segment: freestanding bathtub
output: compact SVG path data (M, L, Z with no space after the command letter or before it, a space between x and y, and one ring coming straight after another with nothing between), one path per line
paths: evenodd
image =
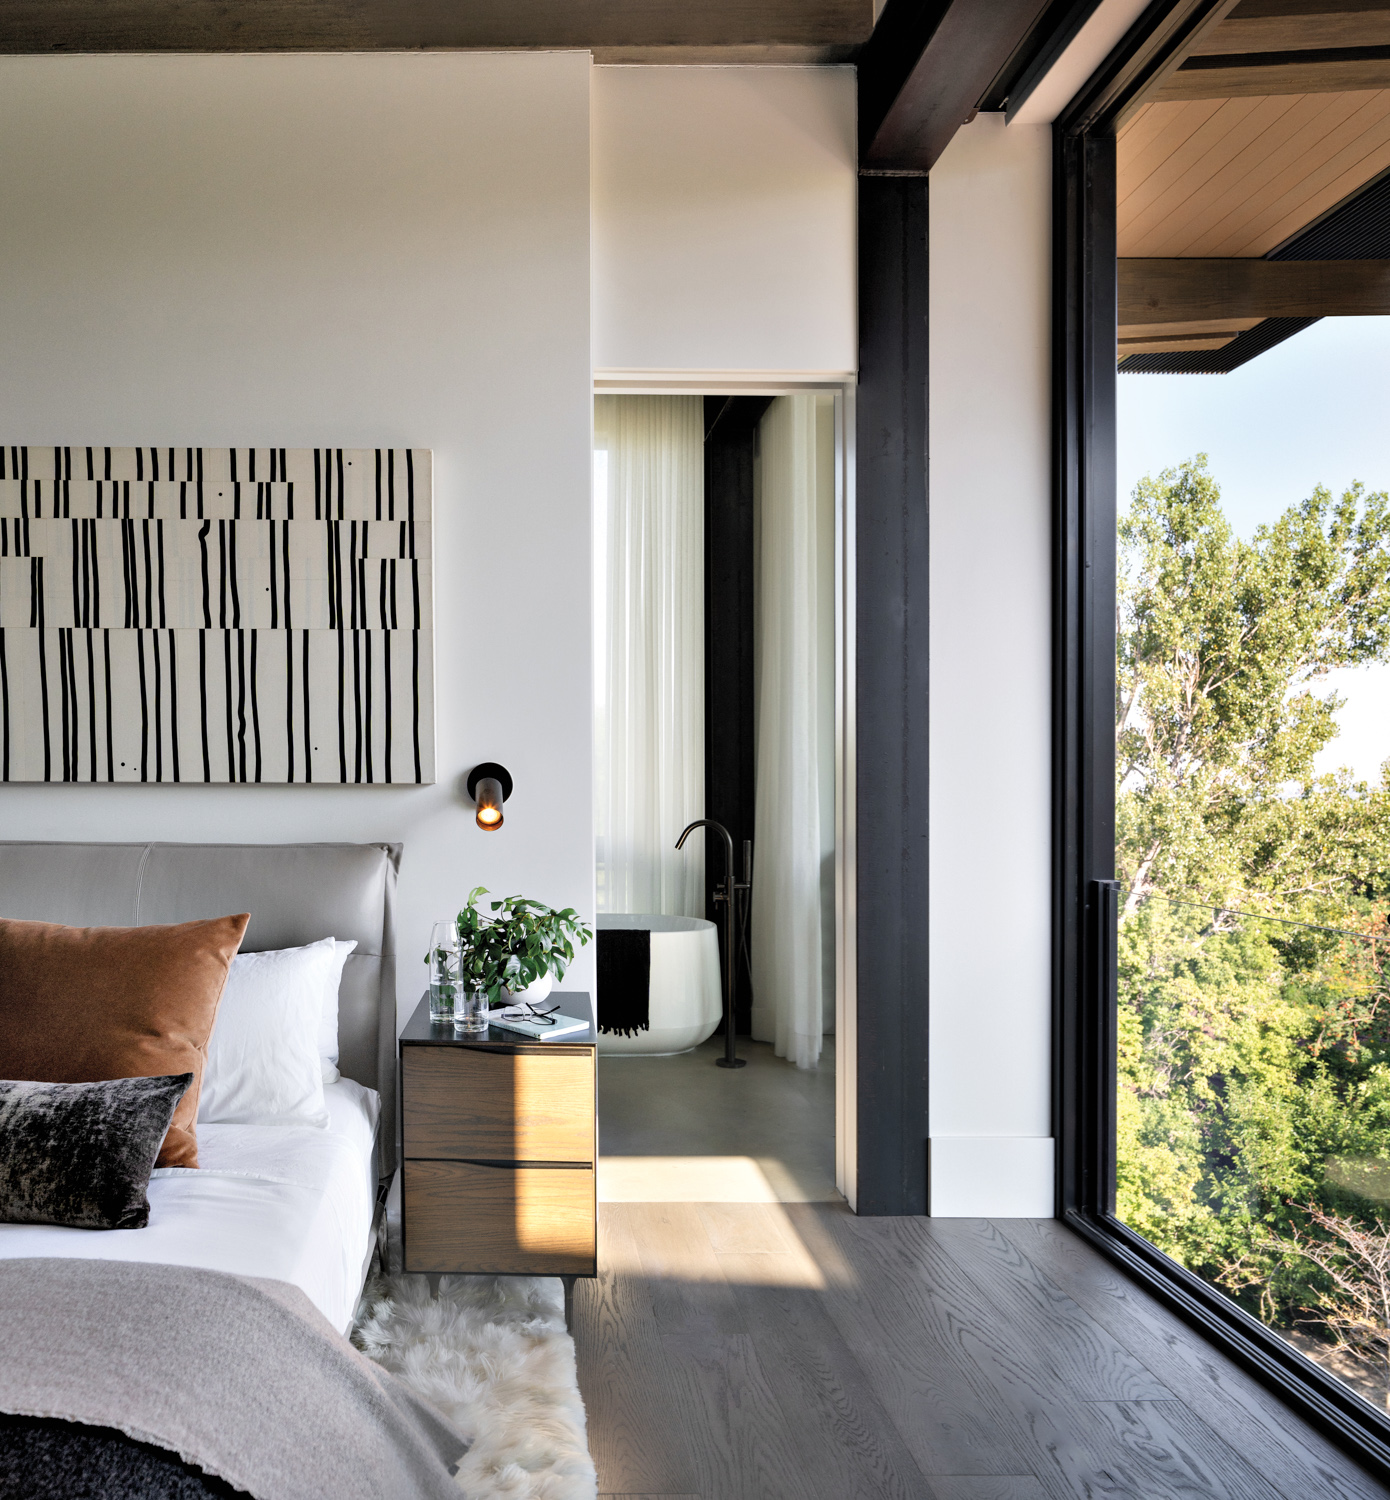
M599 1032L598 1049L601 1054L670 1054L691 1050L713 1034L722 1016L721 976L716 925L704 919L650 914L600 914L597 918L598 942L603 945L605 932L643 930L650 934L650 969L648 1003L649 1028L630 1035ZM604 1024L604 998L600 989L598 1007L600 1027Z

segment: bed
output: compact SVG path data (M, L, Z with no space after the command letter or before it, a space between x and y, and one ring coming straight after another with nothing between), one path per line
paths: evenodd
M324 1087L328 1127L198 1123L198 1168L158 1167L149 1184L150 1223L146 1228L95 1231L42 1224L0 1224L0 1288L53 1285L55 1297L82 1297L82 1275L120 1276L113 1263L125 1263L137 1296L160 1300L144 1286L190 1287L194 1302L259 1288L257 1307L234 1316L270 1319L257 1338L279 1337L274 1287L295 1287L338 1334L348 1331L371 1258L384 1183L395 1166L395 1034L394 901L399 845L285 845L73 844L0 842L0 916L79 926L139 927L251 912L240 951L250 953L301 947L329 936L356 941L339 984L338 1080ZM0 1333L0 1412L44 1415L47 1409L4 1394L25 1388L14 1367L14 1345ZM172 1449L208 1474L229 1476L229 1467L142 1424L110 1423L121 1431ZM368 1379L364 1396L360 1371L347 1370L357 1401L376 1401ZM0 1298L0 1324L28 1315ZM293 1477L286 1488L264 1479L263 1495L296 1493ZM245 1401L254 1401L255 1373L248 1368ZM315 1493L325 1476L318 1471L303 1492ZM76 1418L90 1424L105 1421L99 1410ZM176 1394L154 1392L156 1403L177 1403ZM0 1496L7 1494L0 1454ZM392 1390L386 1408L405 1399ZM311 1358L329 1358L316 1343Z
M287 1282L300 1288L338 1331L348 1332L374 1245L375 1178L374 1145L378 1112L375 1093L346 1078L325 1087L331 1121L328 1129L203 1123L198 1126L199 1168L157 1168L148 1189L152 1217L147 1228L101 1232L42 1225L0 1225L0 1259L51 1257L133 1261L185 1266Z

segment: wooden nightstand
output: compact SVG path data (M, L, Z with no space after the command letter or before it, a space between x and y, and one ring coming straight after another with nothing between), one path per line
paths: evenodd
M399 1039L402 1179L402 1260L407 1272L529 1274L565 1277L567 1298L575 1276L596 1275L596 1033L588 994L555 992L566 1013L590 1016L590 1029L554 1042L536 1042L494 1026L478 1036L460 1036L451 1025L432 1025L424 998Z

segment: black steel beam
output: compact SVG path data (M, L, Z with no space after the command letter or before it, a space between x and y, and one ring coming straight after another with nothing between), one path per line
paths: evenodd
M915 60L900 81L892 100L880 109L883 98L907 61L899 41L889 53L877 46L878 30L860 59L862 108L865 68L871 69L873 112L867 121L861 116L861 170L869 172L926 172L935 163L958 129L974 115L980 101L1044 9L1047 0L954 0L934 22ZM894 22L915 39L942 7L934 3L918 4L916 29ZM890 18L886 7L879 26Z

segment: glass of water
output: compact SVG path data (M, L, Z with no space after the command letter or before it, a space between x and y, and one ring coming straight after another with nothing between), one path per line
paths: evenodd
M487 1017L488 1004L486 991L467 988L459 984L453 1017L455 1032L473 1035L486 1032L489 1024Z
M434 923L429 954L429 1006L431 1022L452 1023L454 1016L456 1003L460 993L460 949L456 921L452 919Z

